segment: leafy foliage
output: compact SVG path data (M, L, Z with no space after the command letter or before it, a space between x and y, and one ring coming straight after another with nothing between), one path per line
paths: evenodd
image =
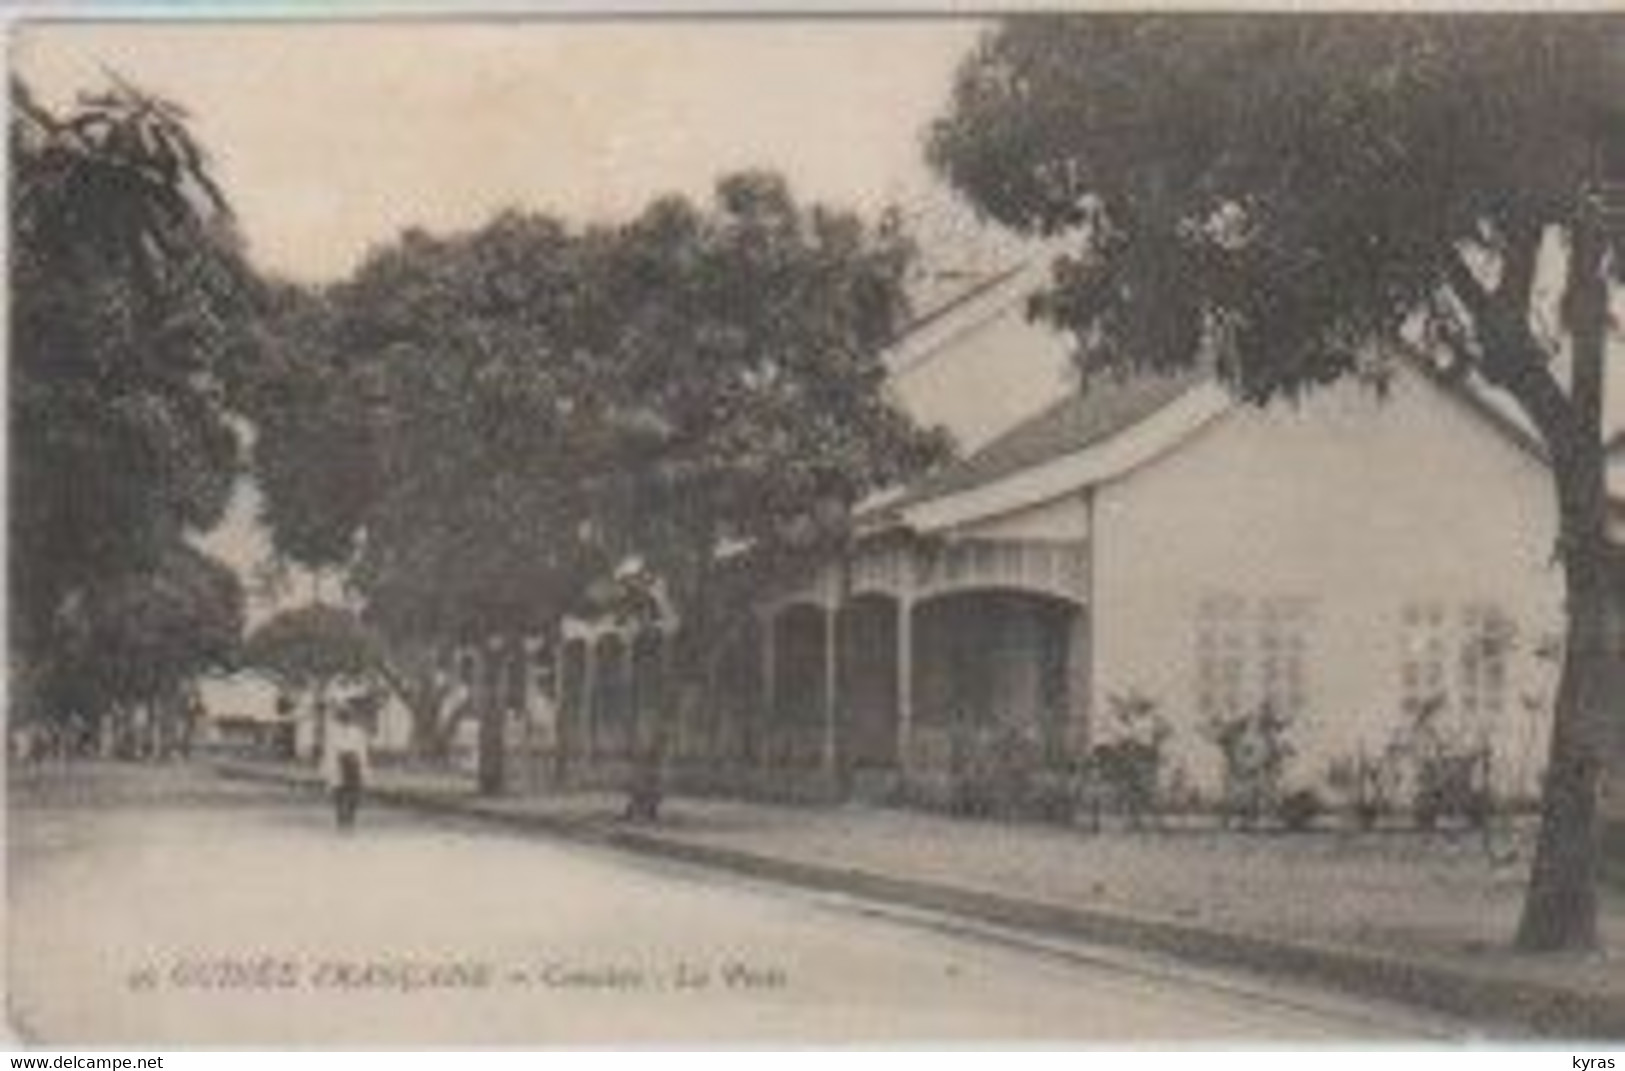
M139 693L223 644L233 613L225 579L185 546L184 534L212 526L225 509L239 458L231 395L254 351L254 286L240 259L228 209L179 107L120 83L59 114L39 104L24 85L14 83L10 135L11 451L10 572L14 653L57 680L83 679L73 647L95 633L118 646L91 691L127 686ZM158 626L152 636L137 636L114 610ZM143 649L155 659L146 671L124 660ZM183 638L172 631L196 626L199 633Z
M944 437L916 428L885 391L882 347L896 335L907 312L903 283L913 250L893 219L871 227L855 216L796 202L782 178L749 172L724 178L704 210L678 198L658 201L613 236L601 280L604 299L616 318L605 355L625 435L616 462L594 496L595 521L614 557L634 553L659 580L677 629L672 648L670 703L651 733L628 811L638 817L655 817L666 723L688 717L732 624L747 618L740 601L760 590L760 580L843 545L855 503L946 454ZM741 551L718 569L718 551L727 546Z
M348 569L348 580L364 598L368 616L393 636L445 640L545 625L567 606L590 573L580 535L583 466L591 460L590 430L572 416L585 392L586 281L579 267L584 244L549 218L509 213L477 231L442 239L410 231L398 242L375 252L351 280L320 294L286 291L278 335L283 359L264 380L255 405L261 432L254 461L265 499L264 516L279 552L307 567Z
M283 560L320 572L350 564L366 512L379 493L381 473L367 381L353 371L337 350L337 312L329 295L283 284L269 290L266 358L256 370L248 396L256 432L250 460L260 493L260 519Z
M1412 787L1412 815L1419 829L1433 829L1441 819L1460 818L1476 829L1485 827L1494 805L1489 780L1493 748L1487 740L1474 742L1460 732L1451 733L1443 724L1446 705L1443 695L1420 702L1408 711L1407 722L1398 734L1390 750L1410 767Z
M988 35L957 75L950 111L930 131L932 163L988 215L1019 230L1064 237L1072 250L1055 261L1052 286L1032 311L1074 334L1085 373L1177 368L1208 360L1245 397L1260 402L1350 375L1383 374L1382 355L1405 346L1444 381L1468 380L1507 392L1554 466L1571 642L1558 695L1540 838L1518 942L1526 948L1590 947L1596 943L1596 799L1608 706L1607 512L1601 437L1603 358L1609 283L1625 264L1606 203L1625 178L1624 25L1611 15L1289 16L1097 15L1011 17ZM1549 245L1567 261L1555 318L1542 302L1539 267Z
M1329 765L1327 777L1328 786L1341 797L1346 804L1357 829L1367 831L1374 829L1383 818L1393 810L1398 788L1398 772L1389 757L1375 759L1363 752L1352 755L1340 756Z
M709 207L667 197L624 225L572 230L546 216L509 212L471 233L439 238L415 231L373 254L353 278L323 294L286 294L282 361L255 396L263 436L255 449L269 524L280 552L313 567L344 566L371 619L391 638L468 639L548 627L570 608L666 615L702 648L714 646L723 602L743 597L763 569L781 569L840 540L855 502L942 453L942 440L916 430L884 394L879 350L901 326L910 246L891 223L872 229L854 216L797 204L777 177L750 173L722 180ZM703 677L699 650L682 662L691 681ZM718 571L718 551L745 548Z
M1286 769L1295 751L1290 739L1292 718L1266 701L1253 711L1216 717L1204 727L1205 734L1219 750L1223 765L1224 785L1224 814L1226 822L1239 820L1243 827L1250 828L1275 811L1281 801Z
M1021 230L1077 236L1077 250L1056 263L1055 287L1037 311L1079 334L1088 368L1179 366L1211 345L1223 370L1253 399L1296 390L1354 371L1373 338L1394 334L1417 314L1482 358L1482 344L1448 295L1467 249L1492 257L1526 258L1532 228L1572 222L1604 112L1603 78L1619 73L1609 50L1620 31L1613 19L1510 16L1406 18L1104 15L1013 19L988 38L957 78L952 113L933 128L930 153L938 167L992 217Z
M748 172L721 180L708 212L675 198L659 201L619 232L605 272L605 301L619 320L608 356L627 416L646 441L635 446L610 497L612 530L664 577L682 576L711 558L720 542L795 552L825 545L844 528L851 505L939 456L941 441L917 431L884 391L880 349L896 334L907 311L902 283L913 251L903 235L885 221L873 229L854 216L797 204L779 177Z
M93 589L87 597L71 601L62 614L58 630L58 646L49 664L43 700L56 706L58 715L69 713L94 718L117 704L152 704L173 695L182 684L206 672L227 671L237 665L244 624L244 598L236 574L224 564L184 544L164 551L155 568L125 574Z
M1094 745L1090 755L1091 771L1119 810L1127 815L1131 825L1138 830L1148 817L1155 820L1159 807L1166 746L1174 731L1166 718L1159 712L1155 701L1137 692L1108 696L1108 707L1112 732L1111 738Z
M1314 788L1305 787L1291 791L1280 800L1277 810L1284 828L1290 832L1303 832L1309 830L1326 810L1326 803Z
M321 690L340 680L366 680L374 677L380 653L375 635L352 611L322 603L314 603L278 613L257 627L249 636L242 656L245 664L270 676L287 692Z
M949 769L952 776L950 806L954 813L974 817L1018 817L1028 810L1045 763L1039 740L1022 726L1009 724L985 725L966 720L953 725L950 737Z

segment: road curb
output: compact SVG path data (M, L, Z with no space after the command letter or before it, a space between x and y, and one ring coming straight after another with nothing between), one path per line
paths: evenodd
M1581 1039L1625 1039L1625 1000L1604 994L1437 961L1280 938L1173 919L1060 904L960 886L693 842L643 829L499 808L477 798L453 798L410 789L379 786L368 793L379 802L427 813L473 819L584 843L610 847L752 877L955 915L1008 928L1157 952L1208 965L1237 968L1269 976L1311 982L1352 994L1394 1001L1471 1021L1515 1026L1542 1036ZM320 780L291 771L225 764L215 767L223 776L320 789Z

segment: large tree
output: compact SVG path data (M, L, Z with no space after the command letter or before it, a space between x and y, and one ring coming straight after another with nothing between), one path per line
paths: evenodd
M1212 354L1223 377L1257 403L1357 373L1385 343L1422 346L1442 377L1509 398L1539 438L1552 464L1569 625L1534 864L1517 943L1528 949L1591 947L1596 941L1596 800L1608 722L1620 713L1606 686L1610 620L1606 592L1606 502L1601 435L1603 359L1609 288L1623 267L1606 202L1621 177L1624 31L1614 16L1081 16L1013 17L988 34L958 72L948 113L931 128L928 154L938 170L994 220L1068 244L1035 311L1076 335L1083 371L1178 367ZM1548 273L1562 284L1556 316L1543 315L1541 282Z
M746 603L760 578L808 554L840 547L854 507L865 495L898 482L943 454L946 441L915 426L887 395L881 351L900 329L907 311L904 283L913 248L893 220L871 225L854 214L798 203L782 179L767 173L743 173L720 180L711 203L700 207L678 198L661 199L615 234L595 285L615 318L599 349L623 434L608 474L593 483L595 516L608 546L639 561L656 597L670 625L665 694L659 717L645 728L627 812L631 818L654 820L663 795L661 773L670 726L690 720L703 698L709 668L730 636L730 624L750 619Z
M259 494L260 518L280 563L305 569L317 576L345 570L353 561L363 519L382 491L373 397L368 380L336 346L338 312L330 292L280 283L268 288L265 356L255 370L245 394L255 429L250 466Z
M587 288L584 239L546 216L509 212L470 232L440 238L413 230L373 253L351 279L320 293L280 290L274 334L278 353L253 395L259 434L253 455L266 521L277 553L305 569L340 572L383 642L381 669L413 714L418 746L431 754L443 750L446 724L441 707L451 691L439 649L505 636L513 650L524 633L549 632L597 568L578 535L585 490L579 476L607 435L592 433L588 350L583 333L596 298ZM492 792L503 786L495 660L474 692L482 708L481 783Z
M85 730L108 714L145 708L152 732L185 735L191 727L181 722L191 685L200 675L229 671L237 666L245 618L244 595L236 573L223 563L182 542L163 551L153 567L125 572L96 586L64 607L55 625L52 657L39 668L41 688L26 689L25 703L17 712L24 718L47 716L74 720ZM47 711L26 708L41 703L51 704Z
M839 542L855 502L939 454L942 441L913 427L885 396L879 351L901 325L910 246L896 227L797 203L777 177L750 173L722 180L710 206L663 198L627 224L571 230L546 217L508 213L473 232L441 238L412 231L374 254L352 278L300 313L292 339L326 318L317 369L295 374L256 452L277 546L308 564L340 564L385 637L480 643L505 633L512 653L522 632L549 631L573 607L667 619L672 626L670 706L646 730L632 812L650 818L658 811L666 727L698 703L707 668L754 575ZM484 705L481 784L501 789L498 689L490 679L474 692ZM309 445L316 440L366 444L350 462L354 472L301 477L330 460ZM719 571L719 552L746 548Z
M253 350L254 287L240 257L229 210L179 107L122 84L59 111L44 107L22 84L13 83L10 131L10 576L12 653L32 677L65 655L90 608L144 587L187 559L186 536L217 523L227 502L239 458L230 389ZM69 679L73 674L44 672L45 679Z

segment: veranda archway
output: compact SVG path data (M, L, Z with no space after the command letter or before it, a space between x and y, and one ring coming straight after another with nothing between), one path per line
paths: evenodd
M583 753L588 741L588 644L584 639L574 638L565 641L560 654L556 738L557 762L561 775L571 760Z
M665 690L666 685L664 659L665 637L658 629L647 628L638 632L631 643L630 692L631 735L635 741L642 730L654 725L661 716L661 706L666 701Z
M948 734L958 730L1007 730L1031 734L1048 755L1060 757L1073 737L1078 710L1087 691L1087 618L1078 604L1056 596L1016 589L974 589L934 597L917 605L914 611L913 722L916 732Z
M590 725L592 755L599 757L619 757L626 754L631 742L630 734L633 714L630 669L627 644L621 635L611 632L600 637L594 646Z
M758 756L758 746L766 718L763 671L763 630L753 617L736 629L719 657L708 691L707 704L709 739L707 749L710 756L719 761L754 761Z
M774 667L770 699L772 708L761 741L764 761L777 764L811 765L822 761L826 736L829 693L828 622L826 610L813 604L794 604L780 611L771 623Z
M899 667L898 646L900 605L896 598L880 593L866 593L854 598L841 608L838 624L839 654L837 704L841 721L842 750L847 764L854 769L891 768L897 764L899 720Z

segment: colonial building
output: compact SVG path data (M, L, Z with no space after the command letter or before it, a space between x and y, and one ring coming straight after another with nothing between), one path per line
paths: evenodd
M1545 461L1511 419L1401 360L1384 393L1350 382L1263 409L1239 404L1206 376L1103 380L1075 389L1063 337L1025 318L1035 271L1026 269L994 278L920 324L892 353L893 388L922 421L947 423L967 449L960 461L863 510L854 552L763 598L719 675L704 725L683 726L674 768L695 783L759 790L944 796L971 749L1013 739L1060 770L1121 730L1113 714L1129 698L1151 704L1170 727L1165 778L1195 798L1216 791L1221 760L1209 726L1266 706L1290 719L1290 783L1321 787L1337 765L1380 758L1429 709L1438 730L1463 747L1481 747L1499 795L1532 796L1541 770L1560 623L1561 576L1554 558L1555 518ZM569 631L559 652L559 740L573 745L582 771L613 768L660 685L660 636L578 628Z

